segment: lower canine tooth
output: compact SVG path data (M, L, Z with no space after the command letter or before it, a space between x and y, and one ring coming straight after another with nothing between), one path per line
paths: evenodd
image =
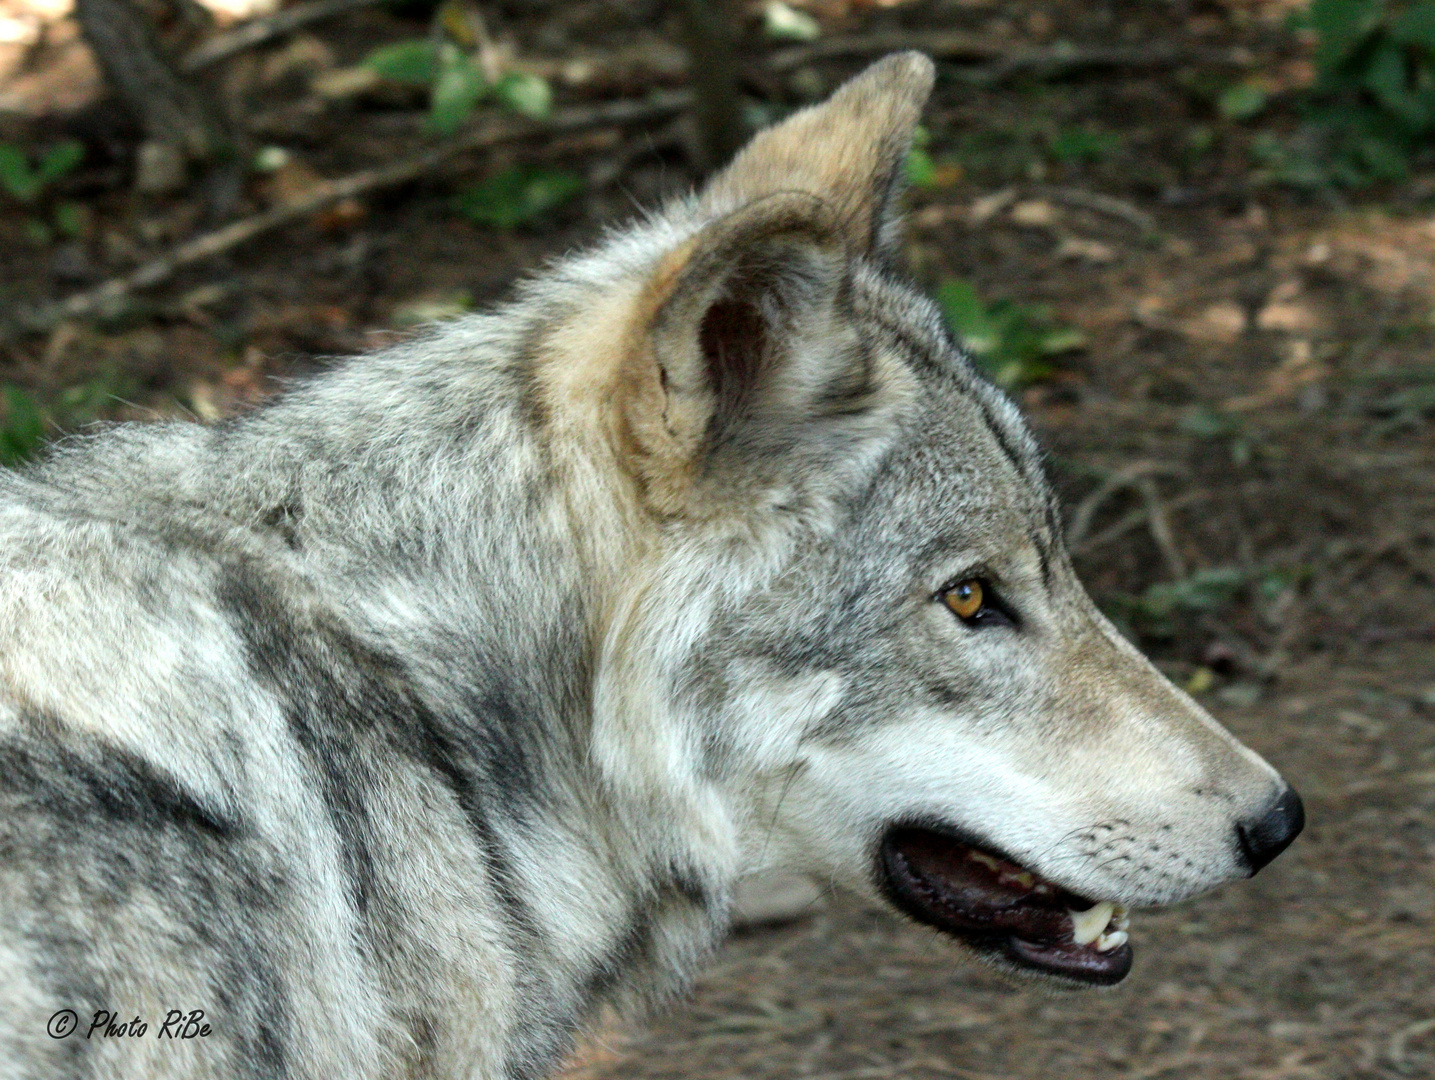
M1095 947L1098 952L1105 952L1110 951L1126 943L1129 935L1123 930L1118 930L1108 934L1102 934L1096 939Z
M1068 911L1073 924L1073 941L1079 945L1085 945L1097 940L1106 928L1111 919L1115 906L1113 902L1103 901L1084 912Z

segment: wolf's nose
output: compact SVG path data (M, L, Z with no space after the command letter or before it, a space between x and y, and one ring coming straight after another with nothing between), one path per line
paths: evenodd
M1288 785L1262 816L1238 824L1236 828L1240 850L1252 876L1268 864L1290 845L1303 828L1305 820L1302 800L1294 788Z

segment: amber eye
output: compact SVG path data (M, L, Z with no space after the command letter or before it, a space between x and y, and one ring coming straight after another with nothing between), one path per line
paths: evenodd
M971 620L979 614L985 605L984 591L981 582L973 578L959 583L947 590L943 596L944 601L955 614L964 620Z

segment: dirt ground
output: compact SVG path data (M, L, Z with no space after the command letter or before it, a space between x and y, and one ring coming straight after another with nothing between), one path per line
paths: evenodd
M840 897L798 924L734 937L689 999L643 1025L608 1027L587 1042L573 1075L598 1078L1257 1078L1435 1077L1435 234L1435 175L1356 192L1292 190L1269 183L1253 164L1252 140L1296 123L1291 96L1309 79L1310 47L1282 28L1283 0L969 0L806 3L826 35L966 29L1009 49L1178 43L1193 60L1110 65L986 85L946 63L926 122L936 177L913 192L908 264L926 287L963 278L985 299L1020 304L1086 340L1017 393L1045 445L1067 505L1079 567L1092 592L1169 673L1289 777L1305 796L1310 826L1293 848L1254 880L1134 920L1135 972L1111 992L1055 996L1003 982L924 930ZM287 376L390 338L418 318L476 307L505 294L515 275L692 182L676 128L607 130L468 156L431 177L260 239L188 269L107 324L72 323L0 345L0 379L60 408L81 386L104 389L101 417L220 416L263 399ZM40 246L26 239L26 210L0 202L0 305L32 304L93 285L207 226L198 195L139 196L127 184L136 134L106 101L63 17L24 56L0 41L0 139L38 144L62 131L84 138L90 155L61 193L90 207L81 236ZM220 79L259 144L283 145L304 167L293 181L341 175L422 145L414 102L322 100L309 80L354 63L376 44L425 32L423 15L372 8L242 57ZM632 95L683 81L674 28L658 3L485 4L495 34L528 58L599 57L597 79L555 82L560 103ZM455 190L516 161L577 170L588 181L585 195L521 231L495 231L454 214ZM748 79L754 102L772 114L820 95L862 63L845 57ZM1224 118L1212 103L1222 86L1258 78L1274 104L1254 120ZM230 213L255 213L282 196L256 177ZM628 66L603 72L601 57L622 53ZM750 27L753 55L768 48Z

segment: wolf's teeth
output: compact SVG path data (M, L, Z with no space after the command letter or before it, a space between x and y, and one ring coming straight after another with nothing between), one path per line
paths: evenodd
M1095 940L1095 949L1099 952L1107 952L1117 948L1126 943L1129 935L1123 930L1116 930L1109 934L1103 933Z
M1125 931L1129 929L1130 924L1129 911L1124 905L1116 904L1114 908L1111 924L1117 931Z
M1111 919L1115 906L1113 902L1103 901L1084 911L1078 912L1067 909L1073 924L1073 941L1079 945L1085 945L1097 940L1106 928Z
M984 865L993 870L999 870L1001 865L997 859L991 856L981 852L972 850L967 852L967 857L972 860Z

